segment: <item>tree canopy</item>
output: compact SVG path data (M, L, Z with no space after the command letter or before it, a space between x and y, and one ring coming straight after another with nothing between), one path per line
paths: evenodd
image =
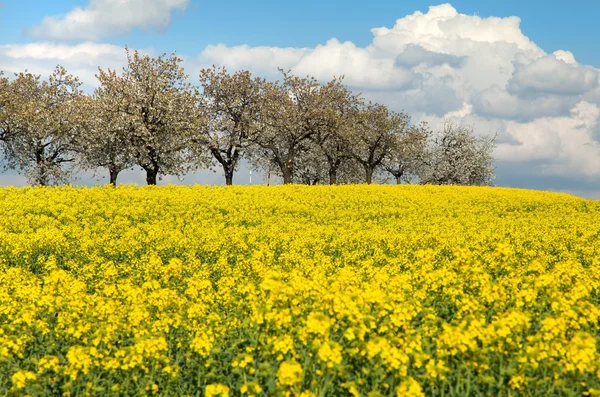
M190 170L209 167L221 168L227 185L232 185L234 173L242 161L248 162L252 167L272 171L286 183L327 184L350 183L370 183L390 177L398 183L416 182L435 184L490 185L494 177L493 152L496 139L481 137L472 127L446 122L441 131L432 131L426 123L414 124L408 114L391 110L383 104L369 102L346 86L342 75L323 83L310 76L301 77L281 69L281 78L272 82L253 75L247 70L230 71L215 66L200 71L197 84L193 84L175 53L153 57L126 49L128 63L121 71L99 69L97 74L98 86L90 95L83 92L79 80L59 65L47 79L25 71L10 77L0 72L0 147L4 166L24 173L32 185L58 184L68 181L76 169L108 172L110 183L115 185L120 172L136 165L145 171L147 184L154 185L160 177L167 175L183 176Z

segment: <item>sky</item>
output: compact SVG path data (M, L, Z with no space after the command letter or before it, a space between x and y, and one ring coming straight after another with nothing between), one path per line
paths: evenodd
M597 39L600 35L600 4L595 1L519 0L490 1L458 0L447 3L422 1L321 1L284 2L271 0L212 2L195 0L0 0L0 70L10 73L28 70L47 76L58 63L81 78L89 92L97 85L95 74L98 67L120 68L125 62L124 45L152 55L175 51L185 60L184 65L193 82L201 68L215 64L232 70L247 69L256 74L275 80L278 67L325 81L343 73L347 85L369 99L410 114L415 122L425 120L438 129L445 119L472 126L479 135L497 135L495 185L559 191L600 199L600 53L597 49ZM223 183L221 172L200 171L182 179L167 177L160 183ZM143 184L143 173L136 168L119 177L121 182ZM26 185L24 178L8 171L0 175L0 184ZM99 176L81 175L76 184L106 183ZM249 171L244 165L233 182L249 184ZM255 171L252 183L262 183L265 175Z

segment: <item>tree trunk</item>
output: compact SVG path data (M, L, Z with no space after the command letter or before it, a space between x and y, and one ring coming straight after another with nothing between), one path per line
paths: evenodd
M35 184L39 186L47 186L48 184L48 176L46 175L46 171L43 164L42 165L38 165L37 170L36 169L37 174L35 178Z
M397 174L395 175L396 179L396 184L398 184L398 185L402 183L401 179L402 175L401 174Z
M283 179L283 183L286 184L292 184L293 174L293 164L291 159L287 160L289 161L280 164L280 168L282 172Z
M231 186L233 183L233 173L234 175L233 167L230 167L224 166L225 179L225 183L227 186Z
M109 168L109 174L110 182L109 182L113 187L116 186L117 177L119 172L119 171L114 168Z
M365 171L366 181L367 184L371 184L374 171L374 169L370 167L365 167Z
M337 184L337 169L335 168L330 168L329 171L329 183L330 185L334 185Z
M225 177L225 182L227 186L233 185L233 176L240 154L238 150L230 146L227 151L224 152L217 147L209 148L213 156L221 165L223 169Z
M283 167L282 171L283 177L283 183L286 184L292 184L292 174L291 170L286 167Z
M45 166L45 161L44 150L43 146L38 145L35 151L36 163L36 167L35 171L37 174L35 177L35 184L39 186L47 186L47 178Z
M146 174L146 179L147 185L155 185L157 184L157 180L158 170L157 168L145 168Z

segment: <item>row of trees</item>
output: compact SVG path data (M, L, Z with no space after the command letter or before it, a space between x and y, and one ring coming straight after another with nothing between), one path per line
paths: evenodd
M231 73L216 67L200 71L199 86L192 86L176 54L151 57L127 50L128 65L121 71L98 69L99 86L91 95L85 94L78 79L59 66L47 80L27 72L16 74L12 80L0 73L0 146L5 166L25 173L32 184L45 185L65 182L78 170L107 170L111 184L116 184L119 172L137 165L145 171L147 184L155 184L162 175L183 175L192 169L221 167L227 184L232 184L234 172L244 158L255 168L271 169L287 183L371 183L376 175L389 175L399 182L417 180L424 183L474 185L490 184L493 177L492 152L495 141L476 137L472 128L446 123L442 131L432 132L425 123L414 125L407 114L393 112L383 105L367 102L344 85L342 78L335 78L323 85L311 77L302 78L283 71L280 81L267 81L246 71Z

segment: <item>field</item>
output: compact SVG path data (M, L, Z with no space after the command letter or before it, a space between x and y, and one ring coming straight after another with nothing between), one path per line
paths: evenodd
M422 396L515 395L564 396L600 395L600 203L561 194L512 189L410 186L350 186L328 187L284 186L276 187L231 187L5 188L0 190L0 395L89 396L102 395L281 396Z

